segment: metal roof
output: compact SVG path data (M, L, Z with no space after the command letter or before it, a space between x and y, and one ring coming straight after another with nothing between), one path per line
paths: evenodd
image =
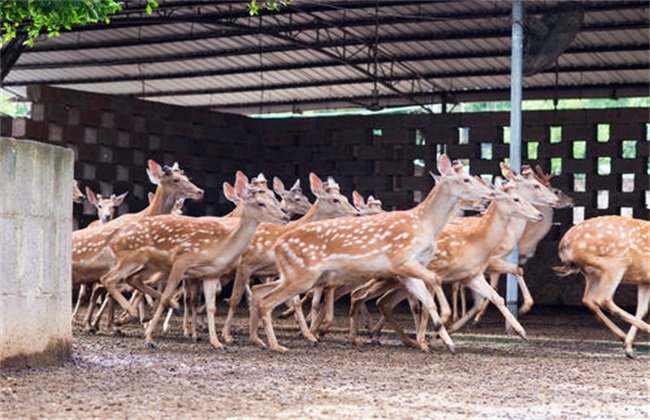
M446 102L508 99L510 86L511 0L421 1L404 0L354 1L318 1L296 0L278 12L265 12L258 16L249 16L245 1L159 0L160 7L147 16L140 2L126 2L125 10L112 18L110 25L88 25L36 43L33 49L25 49L2 85L9 90L29 84L45 84L80 90L125 95L173 104L238 113L253 113L358 107L374 108ZM648 0L584 0L575 2L585 10L580 32L554 66L524 79L524 99L563 97L606 97L647 96L650 85ZM567 2L556 0L525 1L527 19L556 14Z

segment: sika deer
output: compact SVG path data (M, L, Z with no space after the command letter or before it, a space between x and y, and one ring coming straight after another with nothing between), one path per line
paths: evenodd
M128 192L123 194L118 197L113 194L108 198L103 198L102 195L95 195L93 191L88 187L86 187L87 200L97 209L98 219L89 226L96 226L105 224L113 219L116 208L122 204ZM74 319L77 313L81 303L86 293L86 284L81 284L80 286L76 304L72 314L72 319ZM90 304L94 306L94 300L97 293L96 283L93 287L90 298ZM92 311L89 307L89 312L92 316Z
M281 198L281 203L283 207L287 209L288 217L292 218L293 216L306 214L310 209L312 205L307 197L302 192L300 185L300 178L296 181L289 191L286 190L283 183L278 177L274 177L273 184L273 189Z
M243 294L250 286L250 279L252 275L263 276L276 276L278 272L273 252L273 248L279 237L287 232L294 230L310 222L344 216L356 215L357 211L350 205L346 197L341 194L339 186L331 176L326 183L322 182L320 178L314 174L309 173L311 191L318 198L308 212L301 218L284 225L262 224L256 233L248 249L243 255L237 267L234 286L230 300L230 307L222 332L225 342L230 343L234 341L231 333L232 323L236 309L240 303ZM248 301L250 305L251 300L249 295Z
M650 333L650 325L643 320L648 312L650 301L650 222L643 220L617 216L603 216L586 220L574 226L566 232L559 244L559 257L564 265L553 269L562 277L581 272L586 282L583 303L594 312L598 319L606 325L619 340L623 341L626 355L630 358L634 357L632 346L638 329L646 333ZM615 304L612 298L619 284L636 284L638 288L638 298L636 314L632 315ZM627 335L605 315L603 308L632 326Z
M474 292L474 307L462 318L450 327L450 332L456 331L464 325L479 308L485 298L489 299L499 308L506 320L522 338L527 338L524 329L506 308L504 301L486 282L483 274L494 249L499 243L504 230L512 218L518 218L539 222L543 217L541 213L517 193L513 185L506 184L498 186L503 190L498 193L482 217L458 219L458 223L450 223L445 226L437 239L434 257L427 267L438 276L443 283L462 282ZM426 329L426 311L421 312L422 319L418 324L418 333L417 344L408 338L395 322L392 316L392 312L395 306L409 295L409 291L393 279L382 279L393 283L395 287L378 300L377 304L387 323L391 325L405 345L416 346L423 350L429 349L424 337ZM356 302L353 302L351 313L356 313L355 308ZM351 331L351 337L356 337L356 332ZM367 287L379 288L371 283ZM379 333L377 328L375 334Z
M447 220L457 200L462 196L478 199L487 199L495 193L465 172L455 172L447 156L443 154L438 162L438 170L442 175L441 179L422 203L410 210L385 213L364 217L349 217L306 224L283 235L276 244L274 250L281 279L275 283L257 286L253 292L250 321L250 341L261 348L267 347L258 335L260 316L263 321L270 347L273 351L286 351L285 347L279 345L273 329L271 312L277 305L335 277L357 281L380 275L396 275L424 303L449 350L453 352L454 346L441 323L432 297L424 285L423 281L431 287L439 286L439 279L425 268L431 259L435 248L435 239ZM303 335L313 342L317 342L316 338L308 329L303 319L300 324Z
M167 214L172 210L176 202L180 198L201 199L204 192L189 181L177 164L172 167L160 165L149 159L147 171L152 182L157 185L156 193L150 205L139 213L123 215L104 225L92 228L87 228L73 232L72 261L72 285L94 282L108 272L115 263L115 258L109 247L111 239L125 226L132 222L148 216ZM125 310L131 309L129 303L113 284L108 287L104 284L107 290ZM132 317L137 317L137 313L130 313ZM85 325L89 329L91 325Z
M101 279L104 284L117 284L120 279L126 279L139 273L150 273L161 272L167 279L167 284L145 333L146 346L153 347L153 334L183 275L193 278L211 279L215 284L219 284L218 277L230 270L250 243L257 228L261 221L280 223L289 221L276 198L264 189L258 188L251 188L245 175L238 171L235 192L242 202L243 210L241 218L192 217L167 215L144 218L125 227L111 243L111 249L117 259L117 265ZM204 283L204 291L207 301L211 344L216 347L222 347L214 329L214 314L211 310L211 297L207 287Z

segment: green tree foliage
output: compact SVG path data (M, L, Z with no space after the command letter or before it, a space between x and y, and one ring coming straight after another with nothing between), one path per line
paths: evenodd
M99 22L110 23L109 16L123 9L122 3L114 0L1 0L0 5L0 19L2 23L0 45L4 45L12 39L16 38L20 34L26 34L27 38L23 43L32 47L35 39L42 34L49 36L57 36L62 29L69 30L75 25L82 25ZM158 4L155 0L146 0L146 10L149 15Z
M252 17L259 14L261 9L262 10L277 11L281 8L290 5L292 1L263 1L251 0L248 6L249 12Z

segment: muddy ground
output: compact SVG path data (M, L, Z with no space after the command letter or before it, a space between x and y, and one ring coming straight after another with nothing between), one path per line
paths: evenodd
M322 418L459 418L475 417L506 418L650 418L650 353L647 333L638 336L637 359L628 360L609 332L586 309L536 308L520 320L530 336L529 342L505 335L501 316L492 309L481 326L453 336L458 352L453 356L438 344L429 354L402 347L392 334L384 335L382 347L366 345L358 350L348 344L342 328L325 336L318 346L312 347L299 336L292 321L277 321L279 341L291 349L285 355L260 350L246 343L244 309L238 319L238 343L222 351L212 349L206 339L194 343L182 337L179 320L174 322L169 334L157 336L157 349L145 349L140 327L134 325L124 328L125 336L116 337L103 333L91 336L82 333L79 325L75 324L73 361L61 367L2 372L0 383L1 417L132 418L156 417L187 418L205 417ZM400 319L406 328L412 329L409 314L402 313ZM346 309L340 306L336 312L342 315ZM344 319L339 315L338 324L343 327Z

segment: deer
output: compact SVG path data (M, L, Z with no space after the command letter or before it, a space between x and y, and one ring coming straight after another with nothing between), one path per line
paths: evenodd
M501 243L495 250L485 273L490 276L490 284L495 290L498 286L499 279L502 274L512 274L516 278L522 293L523 302L518 311L520 316L530 311L534 303L533 299L524 278L523 266L528 259L532 257L539 242L548 232L552 226L554 208L565 208L573 205L573 200L557 188L550 187L550 179L554 176L544 173L538 164L536 168L537 173L533 172L529 166L522 166L521 175L516 174L508 165L502 164L501 168L504 176L515 184L522 195L536 207L544 216L541 222L533 223L517 219L511 221L507 228ZM508 262L509 255L514 251L515 245L519 245L519 266ZM474 317L473 324L477 324L485 313L489 302L485 301L483 305ZM546 190L551 191L554 195L553 200ZM539 191L544 191L546 195L540 196Z
M459 330L479 308L485 298L494 303L503 315L509 325L524 339L527 337L523 328L506 307L504 300L487 283L483 274L495 247L499 245L504 230L513 218L539 222L543 217L542 213L520 195L512 183L502 183L497 179L498 193L491 202L483 216L474 218L465 218L456 223L450 223L445 226L437 239L433 257L427 268L437 275L443 284L459 281L472 290L474 297L474 306L465 316L450 326L449 333ZM409 295L409 291L403 285L392 278L383 278L374 282L387 282L393 285L376 303L387 323L392 326L403 344L428 351L429 347L425 338L427 312L422 311L417 327L417 338L415 342L408 337L396 323L392 315L393 308ZM359 302L353 300L350 311L352 315L350 337L353 343L357 345L354 316ZM370 282L364 287L375 289L383 292L387 289ZM375 338L379 331L380 326L373 331Z
M579 223L568 230L563 236L558 245L559 258L564 265L553 268L558 276L563 277L579 273L583 275L586 283L582 301L611 332L623 343L625 353L628 358L634 358L633 343L638 330L650 334L650 325L642 319L648 314L650 299L650 221L612 215L592 218ZM630 284L638 286L637 312L633 315L616 305L613 298L619 284ZM632 326L626 335L602 310L607 311Z
M285 225L262 224L256 233L248 250L243 254L240 262L237 266L233 288L229 303L229 311L222 331L222 335L227 344L234 341L232 334L232 324L236 309L240 304L242 296L245 291L249 294L250 280L251 276L276 276L278 272L274 255L272 250L279 237L284 234L312 222L344 216L357 216L358 212L340 192L340 187L333 177L329 177L325 183L315 174L311 172L309 176L311 191L317 199L304 216ZM249 306L252 299L248 295Z
M82 203L86 198L83 194L79 187L78 182L77 180L73 180L72 191L72 197L73 203Z
M157 187L153 200L148 207L138 213L128 214L123 215L103 225L95 227L78 230L72 233L72 280L73 286L83 284L94 283L109 271L116 261L109 247L110 241L122 228L130 223L145 217L162 214L167 214L171 211L179 198L192 199L198 200L202 198L204 192L190 181L176 163L172 167L160 165L153 160L149 160L147 172L150 179ZM126 299L117 289L114 285L110 288L103 285L112 297L125 309L132 309ZM90 319L85 324L86 330L91 330ZM137 314L131 313L132 318L137 319Z
M114 194L107 198L102 197L102 195L95 195L93 191L88 187L86 187L86 193L87 201L93 205L96 209L98 214L98 219L96 224L91 224L92 226L105 224L113 219L116 208L122 204L128 192L117 196ZM72 319L74 319L77 313L81 303L85 296L86 292L86 284L81 284L79 290L76 303L72 315ZM94 304L94 300L97 288L94 286L91 293L90 301L91 305Z
M281 197L281 205L286 208L288 217L292 218L298 215L298 216L306 214L311 209L311 204L308 198L303 193L300 184L300 179L296 180L291 189L287 191L282 181L278 177L274 177L273 182L273 191Z
M216 348L224 347L216 335L214 302L216 294L213 289L220 287L219 277L233 269L243 252L248 248L257 228L261 222L285 223L289 220L277 199L265 189L250 186L248 179L242 172L237 172L234 192L241 201L243 211L240 218L194 217L165 215L143 218L123 228L110 244L111 249L117 260L116 264L101 280L103 284L114 285L140 273L162 273L167 282L154 314L145 331L145 343L147 347L154 347L153 335L183 276L202 279L207 308L211 344ZM233 188L224 182L224 189Z
M455 171L448 157L442 154L437 163L441 178L424 201L412 209L385 213L364 217L347 217L309 223L286 233L277 241L274 250L276 262L281 278L275 283L255 286L252 291L249 341L260 348L268 348L258 335L259 322L263 321L269 348L274 351L284 352L288 349L278 343L272 323L271 312L276 306L299 295L317 285L326 284L329 279L337 277L360 281L380 275L394 275L407 286L418 298L432 317L434 325L450 352L454 352L454 345L440 320L431 294L425 285L439 286L439 280L436 275L426 269L435 248L435 239L447 221L459 197L467 197L478 200L490 198L495 192L464 171ZM304 320L299 320L302 333L312 344L319 341L309 330Z

